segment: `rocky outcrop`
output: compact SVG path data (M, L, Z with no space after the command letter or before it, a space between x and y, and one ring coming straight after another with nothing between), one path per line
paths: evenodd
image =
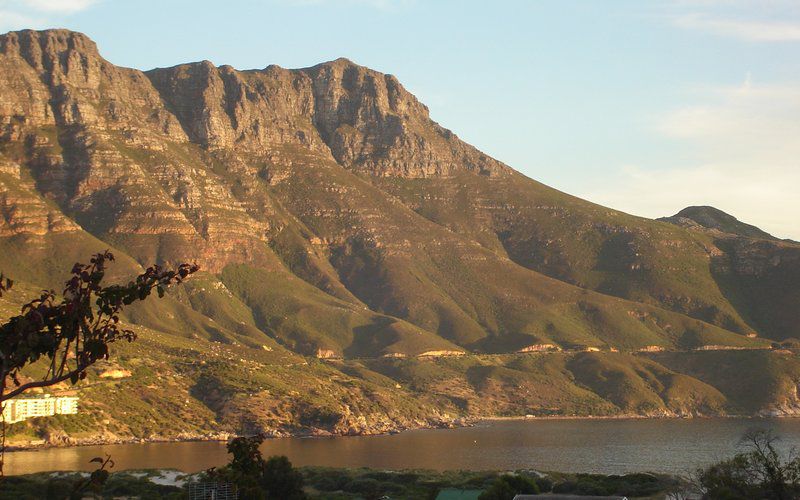
M130 370L119 368L109 368L104 370L97 375L101 378L116 379L128 378L133 374Z
M0 84L0 137L7 146L3 164L18 164L22 176L31 176L38 192L53 201L84 228L97 235L137 236L159 240L169 238L192 251L171 252L162 247L160 258L167 261L188 255L214 269L235 258L258 258L268 223L254 221L223 183L213 181L208 172L199 170L189 152L171 153L171 148L185 147L189 140L180 122L165 106L159 93L142 72L114 66L100 57L93 42L82 34L62 30L28 31L10 33L0 38L0 64L3 68ZM6 182L2 191L8 207L13 202L11 191L19 188Z
M434 357L455 356L461 356L466 353L462 351L444 350L433 350L431 351L426 351L419 354L418 353L418 357Z
M30 236L39 236L79 231L79 227L72 221L40 197L31 186L27 186L13 177L0 173L0 237L10 237L19 235Z
M346 166L371 175L414 178L447 176L465 170L490 175L503 173L507 168L457 139L453 133L430 120L428 109L404 88L394 76L382 74L354 64L345 58L319 65L301 71L311 77L314 96L314 122L337 160Z
M253 151L289 144L332 156L340 164L369 175L417 178L448 175L465 170L489 175L507 171L506 167L458 140L455 135L430 120L428 110L391 75L385 75L357 65L345 58L304 69L291 71L272 65L261 71L239 72L228 66L215 67L207 61L147 72L148 76L182 124L191 140L209 148L243 147Z
M727 251L725 255L729 257L728 266L720 262L720 271L732 272L739 275L757 278L773 273L778 269L800 267L800 249L795 245L769 240L757 240L746 238L738 238L724 242Z
M191 141L210 149L238 147L258 152L270 147L276 148L291 144L325 155L328 149L313 126L314 102L311 81L305 74L271 66L262 71L240 72L228 66L216 67L207 61L148 71L147 76L162 96L168 109L174 113Z

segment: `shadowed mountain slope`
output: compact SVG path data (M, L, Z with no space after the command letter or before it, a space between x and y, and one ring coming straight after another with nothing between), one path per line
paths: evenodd
M780 240L751 225L739 221L732 216L712 207L689 207L676 215L662 220L699 232L703 232L713 238L715 246L722 251L711 259L711 271L727 298L754 329L771 338L777 339L800 338L800 251L800 244L789 240Z

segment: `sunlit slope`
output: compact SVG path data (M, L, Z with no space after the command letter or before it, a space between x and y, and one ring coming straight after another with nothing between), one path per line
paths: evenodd
M794 415L800 406L792 381L797 375L798 357L774 352L740 351L631 355L611 353L558 353L428 358L343 360L324 361L310 360L283 350L254 349L140 329L138 342L114 346L114 363L97 365L75 391L81 399L82 414L30 420L8 426L10 444L42 439L57 445L72 442L219 437L229 433L306 434L316 435L378 433L431 425L450 425L462 418L544 416L694 416L771 414Z
M1 240L6 250L0 264L32 285L53 286L58 272L103 247L114 248L127 271L154 263L199 262L205 274L164 301L131 309L129 320L176 335L254 346L280 346L307 355L345 357L412 356L432 352L508 353L545 344L568 350L596 349L632 351L655 347L678 351L708 346L763 347L766 343L747 334L781 336L775 330L791 323L791 298L745 308L737 280L720 281L710 263L724 252L708 234L607 209L551 189L482 154L430 119L426 108L394 78L341 59L298 71L274 67L246 72L201 62L146 72L117 67L102 58L91 40L77 33L57 30L5 34L0 45L0 116L5 130L0 138ZM764 315L787 318L762 329Z

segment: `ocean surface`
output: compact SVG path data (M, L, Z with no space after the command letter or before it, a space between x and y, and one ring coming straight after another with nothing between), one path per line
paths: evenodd
M740 437L750 428L770 429L780 437L779 448L787 453L800 445L800 419L727 419L519 420L487 421L468 428L406 431L400 434L362 437L284 438L267 440L261 450L266 455L287 455L293 464L344 467L369 467L383 469L437 469L504 470L530 468L541 470L618 474L639 471L687 474L699 467L730 456L740 450ZM5 473L11 475L43 471L92 470L91 458L111 454L116 464L115 470L153 468L169 468L192 472L226 464L228 460L224 442L178 442L87 446L11 452L6 454Z

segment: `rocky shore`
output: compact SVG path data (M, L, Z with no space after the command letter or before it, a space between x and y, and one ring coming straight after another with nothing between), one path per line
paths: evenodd
M535 420L640 420L710 418L750 419L777 418L800 418L800 407L785 407L760 412L753 415L727 414L633 414L576 416L572 415L541 415L468 417L420 422L416 425L396 425L392 427L353 429L345 432L319 428L291 431L284 429L268 429L261 432L270 439L289 438L363 436L371 436L395 434L411 430L430 429L450 429L472 426L479 422ZM12 437L7 441L6 451L25 450L60 447L155 443L205 441L228 441L238 434L224 431L186 432L168 436L161 435L142 438L127 436L119 436L108 433L87 437L72 437L62 431L47 432L43 439L16 440Z
M52 431L45 434L42 439L19 439L9 438L6 442L6 451L25 450L60 447L106 445L175 442L208 441L227 441L238 434L222 431L196 432L187 432L169 436L160 435L141 438L130 436L118 436L111 433L104 433L88 437L77 437L71 436L61 431ZM268 429L261 432L269 438L356 436L396 434L404 431L422 429L445 429L469 426L482 419L459 418L457 419L422 422L418 425L398 425L391 427L353 429L345 432L318 428L308 429L293 432L282 429Z

